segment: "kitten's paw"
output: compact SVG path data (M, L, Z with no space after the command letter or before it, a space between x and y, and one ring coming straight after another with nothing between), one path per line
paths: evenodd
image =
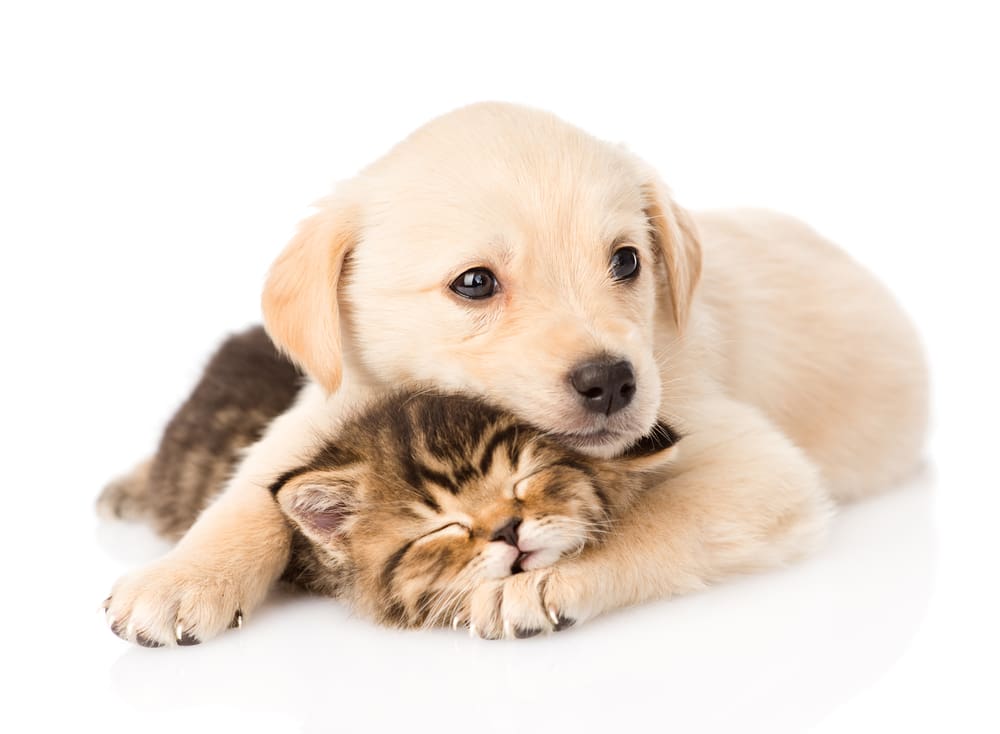
M145 647L158 647L172 645L194 645L206 640L229 628L241 627L243 619L241 593L239 587L224 575L183 560L168 557L119 579L104 605L109 626L117 636Z
M583 620L587 615L577 590L566 573L555 567L517 574L501 580L484 582L471 595L468 607L468 625L471 633L485 639L526 638L535 636L543 632L562 631Z

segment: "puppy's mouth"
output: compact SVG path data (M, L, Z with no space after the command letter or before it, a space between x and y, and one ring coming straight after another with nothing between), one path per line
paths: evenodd
M558 433L552 434L555 439L568 447L586 453L596 453L603 454L610 451L625 457L636 457L658 452L671 446L679 440L680 436L666 423L659 421L649 431L636 437L628 432L610 430L605 428L590 432Z
M596 431L588 432L560 433L551 434L556 440L571 448L581 450L606 448L620 443L625 434L607 429L601 429Z
M549 434L557 441L569 449L600 459L610 459L619 455L638 440L634 432L628 431L617 431L604 428L592 431L557 433Z

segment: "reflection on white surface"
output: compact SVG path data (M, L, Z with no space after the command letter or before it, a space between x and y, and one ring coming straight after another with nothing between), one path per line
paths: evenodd
M826 550L788 569L729 581L702 593L625 610L546 638L485 642L454 631L404 632L382 629L354 616L339 602L283 592L247 621L245 628L198 647L154 650L125 647L111 666L111 696L138 712L140 720L156 721L173 712L194 711L247 732L293 722L303 730L510 731L529 730L650 730L658 720L676 731L802 731L888 669L905 648L924 615L931 587L936 543L930 520L931 488L926 475L910 485L843 510ZM97 534L106 550L119 548L120 528L107 524ZM101 645L120 645L107 633Z

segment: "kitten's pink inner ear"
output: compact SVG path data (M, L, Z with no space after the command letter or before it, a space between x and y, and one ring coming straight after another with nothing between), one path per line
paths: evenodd
M286 513L308 535L320 540L330 540L340 533L345 522L352 515L352 507L347 495L350 490L343 485L336 484L329 486L323 485L287 486L278 493L279 502Z
M302 519L310 525L314 529L325 534L335 534L339 529L348 515L346 506L341 504L333 507L325 508L321 510L307 511L302 514Z

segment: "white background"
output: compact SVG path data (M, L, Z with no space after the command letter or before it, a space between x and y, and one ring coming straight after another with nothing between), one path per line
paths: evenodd
M961 3L640 4L620 1L603 5L500 2L437 5L205 3L4 2L0 13L0 317L2 321L3 625L1 729L55 731L419 731L997 731L1000 483L993 468L998 450L998 202L997 25L982 7ZM733 581L698 595L624 611L552 638L488 643L451 633L399 633L380 630L328 600L284 596L267 605L242 631L193 649L132 649L106 631L98 607L116 576L166 548L142 528L98 523L91 505L103 482L152 450L159 431L221 336L256 320L263 273L311 202L427 119L466 102L502 98L544 107L604 138L623 141L657 166L685 206L765 205L798 215L837 241L887 282L921 326L935 371L935 417L925 473L908 486L843 511L828 549L791 569Z

